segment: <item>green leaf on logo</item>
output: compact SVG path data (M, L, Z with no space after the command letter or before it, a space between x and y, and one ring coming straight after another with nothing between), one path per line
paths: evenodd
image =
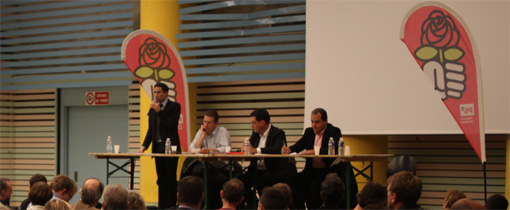
M422 46L424 47L420 47L415 53L418 58L422 60L429 60L433 58L437 55L438 51L433 47L429 46Z
M448 49L444 52L444 56L447 60L454 61L455 61L461 58L464 54L464 53L461 49L453 47Z
M135 75L140 78L144 79L149 77L154 73L154 69L153 71L152 68L144 66L142 67L140 67L135 70Z
M159 77L162 79L169 79L173 77L174 75L174 74L171 70L167 69L161 69L163 70L159 70Z

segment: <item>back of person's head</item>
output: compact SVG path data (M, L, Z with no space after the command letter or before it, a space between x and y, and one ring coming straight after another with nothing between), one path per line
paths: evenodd
M488 210L497 209L507 209L508 207L508 200L503 195L499 194L494 194L487 199L487 208Z
M128 207L128 192L122 185L118 184L114 185L107 185L103 193L103 209L106 210L123 209L127 209Z
M270 115L266 109L255 109L255 110L251 112L250 117L255 117L256 120L260 122L260 121L264 120L266 124L267 123L270 123Z
M385 187L378 183L372 181L368 183L364 186L364 187L358 194L358 204L364 209L382 209L386 208L387 204L387 191Z
M405 205L415 205L418 201L421 195L422 187L422 183L419 178L408 171L401 171L389 177L387 182L389 186L390 193L396 194L395 202L404 204Z
M336 173L328 173L324 179L321 184L321 189L320 194L324 204L329 207L338 207L339 204L344 200L345 194L345 186L343 182L338 176Z
M243 199L244 191L244 186L243 182L236 178L233 179L228 181L223 184L223 199L232 204L240 203Z
M32 175L32 176L29 181L29 186L31 187L35 184L33 183L39 182L43 182L47 183L47 179L44 175L37 173L39 174L36 174Z
M137 210L147 210L143 197L137 192L135 191L130 191L128 194L128 200L130 205L130 209Z
M284 183L278 183L272 186L274 187L274 188L280 191L284 194L285 198L285 201L287 205L287 207L291 207L290 206L292 202L292 190L288 184Z
M453 210L457 210L474 209L484 209L484 207L480 204L472 200L466 198L462 198L454 203L451 207L450 209Z
M444 202L444 208L447 209L451 208L452 205L457 201L463 198L466 198L466 195L461 191L454 189L452 189L447 192Z
M28 197L31 201L33 205L37 205L44 206L53 196L52 190L51 189L49 185L45 182L40 181L42 182L37 182L32 185L28 194Z
M267 187L263 189L262 194L259 201L261 206L265 209L287 209L287 205L285 201L285 197L283 193L279 190L273 187Z
M204 115L209 117L213 117L215 123L218 123L219 119L219 115L217 111L215 110L208 110Z
M10 179L6 178L0 178L0 191L5 190L9 187L8 186L7 183L10 182Z
M95 178L89 178L84 181L84 182L80 191L81 195L81 199L83 203L93 206L95 206L100 199L102 195L104 189L104 185L103 184L99 179Z
M71 208L71 207L66 201L59 199L55 199L47 202L46 203L43 207L43 210L70 210Z
M68 192L76 192L76 189L77 187L73 180L69 177L61 174L56 176L51 180L50 186L54 192L58 192L64 190L65 190Z
M185 177L180 179L177 186L178 192L179 203L191 205L196 205L200 203L204 192L204 185L202 179L198 177L194 176L187 176Z

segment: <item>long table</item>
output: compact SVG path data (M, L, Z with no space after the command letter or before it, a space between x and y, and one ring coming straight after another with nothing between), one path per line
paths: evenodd
M387 161L389 157L393 157L393 154L366 154L344 155L313 155L291 154L286 155L276 154L253 154L249 155L239 154L226 154L222 153L210 154L197 154L193 153L171 154L136 153L89 153L89 155L94 156L98 159L107 159L107 178L106 182L108 185L108 180L112 175L118 171L122 171L129 174L130 182L130 189L133 189L134 183L134 175L135 159L142 157L172 157L197 158L202 161L213 161L211 160L229 161L231 166L234 161L249 161L255 158L298 158L311 158L315 157L328 158L336 158L332 165L337 164L340 162L371 162L366 166L359 169L351 166L351 164L346 164L346 172L345 176L346 180L345 187L346 185L346 197L345 197L348 210L350 207L350 182L350 173L346 173L350 170L356 171L353 178L359 175L371 180L373 179L373 161ZM120 166L110 161L110 159L128 159L125 163ZM110 165L116 167L110 172ZM369 175L365 173L368 169L371 169ZM123 169L127 166L130 166L130 170Z

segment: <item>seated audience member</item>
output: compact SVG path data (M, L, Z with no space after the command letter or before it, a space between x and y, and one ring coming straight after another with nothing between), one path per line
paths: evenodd
M71 206L65 201L61 199L54 199L49 201L43 206L43 210L70 210Z
M274 187L274 188L280 191L284 194L285 198L285 202L287 205L288 209L294 209L294 207L292 203L293 202L292 195L292 190L288 184L284 183L278 183L272 186Z
M480 204L470 199L464 198L462 198L453 204L450 209L453 210L458 210L475 209L484 209L484 207Z
M52 188L54 195L52 199L58 198L63 200L67 202L73 197L77 190L77 186L76 185L72 179L65 175L57 175L51 180L50 187Z
M47 180L45 176L41 174L37 173L39 174L35 174L30 178L29 183L29 190L31 189L33 185L37 182L42 182L47 183ZM27 197L20 205L20 210L26 210L28 206L31 202L32 201L28 198Z
M231 141L229 133L227 129L219 125L219 116L216 110L209 110L204 114L203 123L199 129L189 147L190 151L198 149L200 154L218 153L225 153L226 146L231 146ZM216 209L221 207L221 202L220 193L222 185L228 180L229 173L226 161L207 161L208 167L208 204L208 208L214 208ZM192 175L203 178L204 172L204 166L202 162L197 159L190 159L187 166L189 171L183 175Z
M388 203L388 208L395 210L400 209L423 209L417 203L421 195L422 188L422 184L421 180L410 172L406 171L401 171L389 177L387 181L388 185L387 189Z
M9 178L0 178L0 203L4 205L5 206L10 207L10 202L11 196L13 192L12 186Z
M32 204L30 208L27 209L29 210L42 210L44 205L49 201L50 201L53 196L53 194L50 186L45 182L37 182L32 185L28 194L28 198L30 199Z
M135 210L147 210L143 197L137 192L135 191L130 191L128 194L128 199L130 207L130 209Z
M443 209L447 210L450 209L453 204L457 201L463 198L466 198L466 195L461 191L454 189L452 189L448 191L446 196L444 200Z
M177 199L179 204L177 209L200 209L202 205L204 198L204 184L201 178L194 176L187 176L180 179L177 186L178 193L177 194Z
M117 185L107 185L103 193L103 203L102 201L103 210L120 210L129 209L128 195L128 191L121 185L119 184L115 184Z
M81 199L76 203L70 206L72 210L78 209L97 210L96 205L98 204L103 192L104 188L104 186L99 179L95 178L89 178L84 181L84 182L81 189L80 188Z
M487 199L486 208L489 210L503 209L507 209L508 207L508 200L503 195L499 194L494 194Z
M338 177L336 173L328 173L321 184L321 189L320 194L322 199L323 205L319 208L324 209L339 209L341 203L346 203L342 202L345 200L345 186L342 180ZM345 204L342 208L342 210L345 206Z
M237 209L237 206L243 202L244 198L243 193L244 195L244 184L239 179L235 178L229 181L228 181L223 184L223 190L220 191L220 196L222 200L223 205L221 209L219 210L224 210Z
M267 187L262 190L262 194L259 201L259 208L260 210L269 209L287 209L287 205L285 200L285 196L281 191L276 189L273 187Z
M385 187L378 183L372 181L368 183L367 183L357 196L358 202L358 204L354 210L377 209L382 209L386 208L387 204L387 192Z

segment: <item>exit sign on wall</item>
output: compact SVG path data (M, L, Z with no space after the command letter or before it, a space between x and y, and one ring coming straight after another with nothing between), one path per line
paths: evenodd
M109 91L102 91L98 92L86 92L85 95L86 105L108 105L110 100L109 95Z

